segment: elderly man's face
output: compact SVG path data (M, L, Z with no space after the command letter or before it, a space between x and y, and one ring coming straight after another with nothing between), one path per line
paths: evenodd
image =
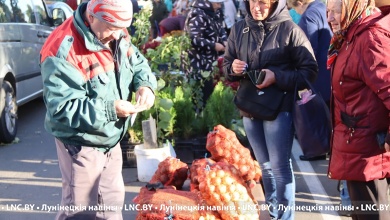
M89 15L89 21L91 28L92 31L100 42L105 45L111 41L114 40L118 40L121 32L124 28L120 27L116 27L105 22L99 20L91 15Z

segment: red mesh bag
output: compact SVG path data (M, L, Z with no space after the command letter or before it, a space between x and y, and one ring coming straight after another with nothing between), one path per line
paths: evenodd
M166 158L166 159L159 163L158 167L156 171L149 182L150 183L156 183L160 182L164 185L166 186L170 185L174 186L178 189L181 189L185 181L188 177L188 165L185 163L176 158L170 156Z
M204 180L199 184L199 188L202 198L206 201L209 206L216 207L222 219L227 220L250 219L259 219L259 212L257 202L254 198L249 188L240 175L240 173L233 165L223 162L218 162L211 166L207 166L204 171Z
M211 165L216 163L215 161L209 158L200 158L202 159L197 159L193 161L191 166L190 169L190 191L197 191L199 190L199 186L198 188L200 182L203 181L204 171L206 169L206 165Z
M207 136L207 141L206 146L207 150L211 153L211 158L217 162L222 161L231 164L240 171L241 175L244 180L249 182L253 180L257 182L261 179L261 170L256 168L256 162L252 158L249 150L240 143L233 131L228 129L221 125L214 126L214 131L210 132Z
M149 207L139 211L136 218L138 220L164 220L168 219L181 220L216 220L221 219L218 217L218 213L214 213L209 211L205 208L200 208L203 204L199 194L194 192L175 190L174 187L168 187L166 188L149 191L146 187L142 187L138 196L134 200L135 203L140 205L140 207ZM217 216L213 215L216 214Z

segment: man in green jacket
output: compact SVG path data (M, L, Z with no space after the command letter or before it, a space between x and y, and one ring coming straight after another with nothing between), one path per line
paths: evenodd
M56 219L108 219L112 220L122 219L121 209L124 202L124 184L121 171L122 167L122 155L119 142L126 133L129 123L129 116L135 113L149 108L154 104L155 96L153 91L156 87L156 78L152 73L146 59L142 55L136 47L131 44L130 37L126 29L130 25L132 18L132 5L130 0L92 0L87 3L81 4L74 13L73 18L68 19L49 36L41 52L41 68L44 85L44 99L47 109L45 121L45 129L55 137L60 170L62 175L62 201ZM131 102L131 97L134 92L136 101Z

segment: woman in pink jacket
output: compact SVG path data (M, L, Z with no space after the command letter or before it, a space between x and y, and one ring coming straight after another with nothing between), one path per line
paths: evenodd
M390 11L388 7L380 10L374 7L374 0L328 0L327 7L327 17L334 34L329 51L327 63L332 75L332 94L331 101L333 129L331 155L328 174L329 178L341 180L346 179L353 207L353 219L361 220L390 219L390 211L388 197L390 182L390 58L389 54L390 48Z

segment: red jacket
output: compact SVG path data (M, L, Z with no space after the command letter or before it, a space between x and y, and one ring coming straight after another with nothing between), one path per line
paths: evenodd
M382 8L383 12L364 18L351 26L332 69L332 101L333 127L331 155L328 173L329 178L362 181L368 181L383 178L390 178L390 153L380 149L376 140L376 133L383 131L390 133L390 54L390 7ZM357 123L351 128L344 124L341 116L342 112L356 119Z

